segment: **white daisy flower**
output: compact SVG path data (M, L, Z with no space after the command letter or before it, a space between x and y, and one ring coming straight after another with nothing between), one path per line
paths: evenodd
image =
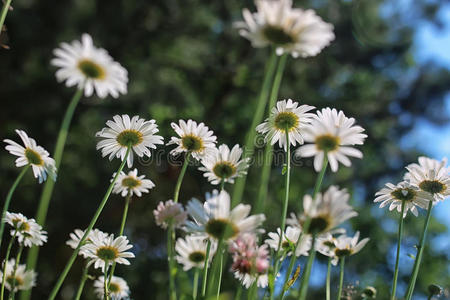
M29 138L25 131L21 130L15 130L23 142L24 146L19 145L19 144L9 139L5 139L4 142L9 144L4 148L12 154L18 157L15 162L17 167L22 167L27 165L31 165L35 178L38 178L40 184L47 179L47 174L54 180L56 180L56 170L55 161L50 157L48 152L42 147L37 145L36 141L32 138Z
M435 201L439 201L443 200L450 195L450 168L447 167L447 157L440 161L426 157L419 157L418 161L419 164L414 163L407 166L406 168L409 172L405 174L405 180L418 187L423 191L427 192L433 195Z
M11 236L16 236L18 242L22 244L27 247L36 246L42 246L47 240L47 232L42 230L42 226L41 226L33 219L29 219L20 213L14 213L6 212L3 222L7 223L13 227L13 230L10 231Z
M187 211L193 221L186 221L186 231L196 233L204 233L217 240L222 238L226 241L236 238L239 234L246 233L263 232L263 230L258 228L265 219L264 214L249 216L251 209L250 205L239 204L230 211L230 196L224 189L220 193L214 189L212 194L206 194L206 201L203 205L198 199L191 199L187 205Z
M230 150L226 144L221 145L209 154L204 156L201 161L203 166L198 169L205 172L203 177L207 177L210 182L215 185L219 184L223 181L225 182L234 183L234 179L247 173L248 163L248 159L241 159L243 149L236 145Z
M113 300L129 299L130 292L129 287L127 283L122 277L112 276L109 285L108 290L110 299ZM99 276L94 282L94 290L100 300L104 300L104 276Z
M338 257L336 256L334 251L336 247L335 244L337 240L331 233L327 233L320 235L317 239L317 240L315 248L318 252L324 255L332 258L332 261L331 261L333 265L337 265L338 259ZM345 233L345 230L343 230L343 233Z
M291 256L300 236L301 231L300 227L288 226L287 227L284 234L282 235L281 250L287 251L287 256ZM295 252L295 256L308 256L311 248L312 242L311 236L303 233L300 243L299 243ZM277 227L277 232L272 232L268 233L269 239L266 239L265 242L268 246L276 251L278 250L279 242L281 233L281 229Z
M128 172L127 174L121 171L116 181L113 189L113 193L117 194L121 194L122 197L126 197L129 193L131 197L134 194L141 198L142 193L148 193L150 189L156 186L151 180L145 179L145 175L138 176L137 169L135 169ZM112 177L115 177L116 173L114 173Z
M159 131L154 120L147 121L137 116L131 118L127 115L115 115L112 122L111 120L106 122L107 127L96 133L96 136L103 138L97 145L97 150L102 149L102 157L109 156L110 161L115 157L122 159L123 160L130 145L132 149L128 155L127 162L128 167L131 168L133 164L133 152L139 157L145 156L150 157L151 153L150 149L155 149L157 144L163 144L163 137L155 134Z
M255 0L257 12L252 14L248 9L243 9L244 22L237 22L235 26L239 28L240 35L251 41L253 47L259 48L271 45L275 46L277 54L289 53L295 58L300 56L305 57L314 56L320 53L324 47L328 46L335 37L333 30L333 25L326 23L312 10L304 10L297 8L292 8L292 0Z
M173 226L176 228L180 228L185 222L187 218L187 213L181 204L173 202L173 200L169 200L165 202L165 203L161 201L153 212L155 218L156 224L164 229L168 227L170 222L173 222Z
M90 242L82 246L82 251L84 251L91 260L91 264L93 263L95 268L104 268L105 264L109 266L114 262L118 264L122 264L129 265L130 263L127 258L133 258L136 256L131 252L126 251L133 247L125 236L120 236L115 239L113 234L106 236L100 233L94 233L89 236Z
M367 135L362 133L364 130L361 126L354 125L355 119L346 117L342 111L338 111L335 109L325 108L321 111L317 111L317 115L311 123L305 130L303 135L306 142L314 143L302 146L295 153L302 157L309 157L314 156L314 167L317 172L321 171L324 157L326 153L332 172L338 171L338 161L347 167L351 166L351 161L347 156L362 158L362 152L350 146L357 145L362 145Z
M36 285L36 280L37 274L32 270L27 271L25 264L19 264L14 275L15 259L11 259L5 262L4 269L0 271L0 283L2 282L3 276L3 270L6 274L5 282L5 286L11 293L13 288L12 286L14 285L14 292L21 290L28 290Z
M216 137L212 131L203 123L196 124L197 122L190 120L186 121L182 120L179 120L179 124L172 122L171 125L179 137L171 137L171 139L166 145L170 145L174 144L178 146L169 152L171 155L175 156L181 153L186 152L190 153L195 158L199 160L207 153L213 149L215 149Z
M178 238L175 245L175 249L177 254L176 259L179 263L183 265L183 270L186 271L190 270L192 268L198 268L203 269L206 257L207 247L207 237L204 235L189 235L184 238ZM210 250L209 259L208 263L210 263L216 251L217 246L215 241L211 241L211 245Z
M74 232L69 234L70 238L70 239L66 241L66 245L70 246L72 249L76 249L78 246L84 234L86 232L80 229L75 229ZM92 229L84 242L85 244L91 242L90 237L90 236L94 235L99 237L103 239L107 237L109 235L97 229ZM80 255L86 258L88 257L88 253L86 252L84 248L80 248L78 255Z
M366 245L369 240L369 238L365 238L358 242L360 234L358 230L353 237L349 237L345 235L342 235L338 236L334 242L335 248L334 247L334 252L336 257L339 258L356 254L357 253Z
M309 234L314 233L318 235L328 232L335 232L335 228L347 220L358 215L348 203L350 196L345 189L339 190L338 186L330 186L324 194L318 192L314 201L310 195L305 195L303 199L303 214L297 217L293 213L287 220L287 224L301 228L307 218L311 219L308 231Z
M408 182L404 181L399 183L395 185L391 183L386 183L385 187L383 188L375 194L376 198L375 198L374 202L381 202L380 207L381 209L389 204L389 210L397 209L400 214L401 210L402 202L405 201L405 206L403 216L405 218L409 209L413 215L418 216L418 211L416 207L417 206L423 209L427 209L429 202L433 200L432 195L427 192L421 190L416 186L412 185Z
M307 112L315 108L313 106L305 105L297 106L300 104L289 99L276 102L276 106L272 108L269 118L256 127L256 131L265 135L265 142L270 141L271 145L274 145L277 141L280 148L283 147L285 151L287 149L286 134L286 130L289 134L289 141L294 147L298 141L298 143L303 145L303 133L305 128L311 121L315 115Z
M256 281L257 286L263 288L268 287L268 270L270 266L270 259L269 252L266 245L258 246L258 240L255 234L251 233L243 233L238 238L231 242L229 249L230 254L232 254L233 264L232 262L231 270L236 278L241 281L244 286L248 289Z
M113 98L118 98L120 94L127 94L128 72L121 65L113 60L106 50L94 46L91 36L83 33L81 41L75 40L71 44L65 43L61 43L59 48L55 49L53 52L56 57L52 59L51 64L59 68L56 73L56 77L59 82L65 81L67 87L77 86L78 89L84 89L84 94L87 98L95 92L99 98L105 98L109 93Z

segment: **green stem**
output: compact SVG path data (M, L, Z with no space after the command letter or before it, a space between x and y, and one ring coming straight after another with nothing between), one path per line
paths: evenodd
M219 270L218 287L217 286L216 300L219 300L220 294L221 284L223 269L223 255L222 250L219 254L220 259Z
M281 230L280 237L277 249L277 253L276 256L279 256L279 252L281 248L281 244L283 239L284 233L287 214L288 205L289 201L289 197L290 177L290 158L291 160L290 150L289 131L287 130L285 131L287 148L286 151L286 167L285 188L285 195L284 199L282 215L281 224Z
M399 265L399 261L401 244L403 229L404 211L406 202L402 201L401 211L399 219L398 236L398 240L396 258L394 275L391 296L391 300L395 300L396 296L396 291L398 275Z
M424 249L425 247L426 236L430 219L431 217L431 211L433 206L433 202L429 200L429 204L425 221L424 226L421 237L420 242L418 249L418 253L416 257L411 278L410 279L406 296L405 300L411 300L414 290L422 258Z
M7 211L8 211L9 207L13 194L21 180L24 175L29 168L30 166L28 163L21 171L16 179L8 192L3 208L0 223L0 250L1 248L2 239L5 225L4 219Z
M331 271L332 261L332 257L328 257L327 275L326 280L326 300L330 300L331 298Z
M23 244L20 244L19 249L17 254L15 263L12 275L12 278L15 278L17 269L20 261L23 250ZM9 299L14 300L16 292L15 289L16 280L13 280L13 281L10 294L9 295Z
M272 80L277 64L278 60L278 56L276 55L275 50L273 50L270 58L266 64L265 73L261 90L259 96L256 108L254 112L252 122L246 137L246 140L244 149L243 158L247 158L253 155L254 150L255 146L254 140L256 135L256 126L261 123L267 103L272 84ZM246 180L246 174L236 180L234 187L232 198L232 207L233 207L240 203L242 198L245 186Z
M257 293L256 295L257 289L257 278L252 284L249 290L248 300L253 300L257 298Z
M340 272L339 283L339 287L338 291L337 300L340 300L341 298L342 290L343 286L344 272L345 261L345 257L341 257L340 260Z
M267 199L268 191L268 187L270 176L273 157L273 152L272 154L273 147L271 143L267 143L265 147L264 153L264 157L261 175L259 189L254 211L255 213L259 213L264 211L265 203ZM270 111L275 105L277 100L286 63L287 55L283 55L280 59L279 62L270 96L269 105L269 114L270 116Z
M89 268L87 264L86 264L83 269L83 270L79 286L75 297L74 300L79 300L81 297L84 287L85 283L88 278L88 272Z
M224 189L225 184L225 180L221 180L220 186L220 190L223 191Z
M194 300L197 299L198 289L199 276L200 270L199 268L195 268L195 270L193 282L193 295L192 299Z
M207 242L207 247L206 256L204 264L202 280L202 297L205 297L208 274L209 258L211 246L211 242L209 238Z
M83 94L83 89L77 89L68 106L63 119L58 135L54 152L55 165L58 171L60 166L66 141L68 134L71 121L75 110ZM44 227L47 215L49 205L52 195L55 183L53 180L47 180L44 185L41 195L37 211L36 218L37 223ZM27 269L35 269L38 259L39 247L35 246L29 250L27 258ZM31 288L30 290L22 292L21 296L21 300L29 300L31 297Z
M88 236L90 232L96 223L111 193L115 183L117 179L124 167L132 147L128 147L127 151L123 160L115 176L111 182L106 193L103 198L89 225L75 250L74 250L65 267L52 290L48 299L50 300L54 300L60 288L72 266L76 258L81 247Z
M234 300L239 300L241 299L242 291L243 289L241 284L239 284L238 287L237 291L235 295Z
M313 192L312 196L314 200L321 187L328 163L328 159L326 154L325 152L322 168L316 179L316 181ZM303 237L303 232L308 232L310 223L311 222L310 218L307 218L304 223L303 226L302 232L300 234L296 244L295 245L293 252L295 255L296 250L300 244ZM287 289L286 285L291 275L296 258L296 256L292 254L289 266L286 274L284 288L283 290L286 291Z
M108 300L109 299L108 282L108 274L107 270L109 262L107 261L105 261L104 272L104 300Z
M176 203L178 202L181 185L185 174L188 166L190 157L190 153L188 152L186 155L182 168L177 181L174 193L174 197L173 201Z
M210 296L212 293L216 291L216 286L217 282L216 279L218 275L217 273L219 268L219 265L222 259L222 255L224 242L223 238L220 238L218 241L216 253L214 257L212 262L210 278L208 278L209 285L208 283L207 285L208 287L206 296ZM227 233L223 234L226 235Z
M167 242L167 247L169 263L169 288L170 300L177 300L175 281L176 270L176 266L174 256L174 247L173 249L174 241L174 227L172 222L170 222L168 231Z
M7 13L11 4L11 1L13 0L6 0L2 8L0 16L0 32L2 31L3 25L6 18Z
M308 258L306 267L303 276L300 287L299 296L299 300L304 300L306 297L308 289L309 283L309 279L313 263L315 256L315 250L316 234L312 233L312 242L310 252Z
M131 199L131 192L129 192L125 199L125 204L123 212L121 224L118 236L122 236L124 231L126 221L127 217L129 204ZM112 265L111 270L109 274L108 283L108 287L110 283L114 274L116 264L115 260Z
M0 295L0 299L3 300L4 298L4 293L6 278L6 265L8 262L12 247L12 246L17 235L17 230L16 230L8 245L7 250L5 255L5 259L3 263L3 271L1 287Z

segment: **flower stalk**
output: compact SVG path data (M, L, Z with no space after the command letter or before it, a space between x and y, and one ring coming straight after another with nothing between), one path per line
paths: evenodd
M20 243L19 249L17 255L16 254L16 259L12 275L13 280L14 279L12 284L11 289L9 296L9 299L14 300L16 292L15 290L16 280L15 281L16 273L17 269L20 261L24 246L23 243Z
M331 271L332 261L332 257L328 257L327 273L326 280L326 300L331 300Z
M176 203L178 202L179 196L180 191L182 182L188 166L189 165L190 153L188 152L185 157L185 159L177 181L174 193L174 197L173 201Z
M421 236L420 242L418 248L418 254L417 254L413 268L413 272L409 283L407 292L405 298L407 300L411 300L414 290L422 258L425 245L427 231L431 217L431 212L433 205L433 201L429 201L429 203L428 208L423 230Z
M52 290L48 299L50 300L54 300L60 288L72 266L79 252L81 247L84 243L88 236L90 232L96 223L111 193L115 183L117 179L124 167L131 150L131 147L129 146L120 166L109 186L106 193L103 198L89 225L80 241L78 245L73 252L70 258ZM106 281L107 276L104 280Z
M176 300L177 298L175 283L175 278L177 270L174 257L174 251L173 247L175 238L175 233L174 229L173 222L171 221L168 228L167 245L168 256L169 264L169 282L170 296L170 300Z
M197 299L198 289L199 278L200 270L199 268L195 268L195 270L193 282L193 292L192 299Z
M6 278L6 266L7 262L8 262L12 247L17 235L17 230L16 230L10 241L8 245L3 264L3 273L1 286L0 295L0 300L4 300L4 293Z
M211 247L211 243L210 239L208 239L207 244L206 256L204 264L202 280L202 297L204 298L206 294L206 289L208 274L208 265Z
M406 203L403 200L402 204L401 211L399 219L398 238L395 267L391 296L391 300L395 300L396 296L396 291L398 275L399 265L400 250L402 237L403 229L403 224L404 216L403 218Z
M342 291L343 285L344 273L345 261L345 257L341 257L340 260L340 272L339 283L339 287L338 291L337 300L340 300L341 298Z
M313 262L315 257L315 249L316 235L314 232L312 235L312 242L311 247L306 266L305 270L300 287L299 296L299 300L304 300L306 297L308 289L309 283L309 279L312 267Z
M8 211L11 200L14 193L23 176L24 176L28 169L29 169L30 165L28 163L21 171L16 179L8 192L3 208L0 223L0 250L1 248L2 239L5 225L4 219L7 211Z
M80 281L80 282L76 295L74 299L76 300L80 300L84 287L85 283L88 278L88 272L89 268L87 264L86 264L83 269L82 275Z
M0 15L0 32L2 31L4 22L6 18L7 13L10 7L12 0L6 0L3 5Z

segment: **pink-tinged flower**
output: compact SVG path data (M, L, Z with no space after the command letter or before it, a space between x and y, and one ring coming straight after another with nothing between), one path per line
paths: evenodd
M229 247L229 252L232 254L233 262L231 269L234 273L235 278L241 281L244 286L248 289L256 280L258 288L259 287L265 288L268 284L268 277L267 272L269 268L269 253L267 245L258 246L256 235L249 233L243 233L232 242Z
M165 203L161 201L153 212L155 218L156 224L164 229L168 227L170 222L177 228L184 224L187 218L187 214L181 204L173 202L172 200L165 201Z

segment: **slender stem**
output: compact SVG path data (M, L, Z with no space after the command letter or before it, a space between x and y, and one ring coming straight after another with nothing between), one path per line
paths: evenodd
M176 203L178 202L179 194L182 182L188 166L190 157L190 153L188 152L186 155L183 165L178 178L175 189L173 202L174 201Z
M330 300L331 298L331 271L332 261L332 257L328 257L327 275L326 280L326 300Z
M77 89L68 106L63 119L58 135L54 152L55 165L58 171L60 166L66 141L68 134L71 121L75 110L83 94L83 89ZM55 182L52 180L47 180L44 185L41 195L37 211L36 218L37 223L44 227L47 215L49 205L53 191ZM29 250L27 258L27 269L35 269L38 259L39 247L35 246ZM31 297L31 289L21 293L21 300L30 299Z
M207 242L207 247L206 256L204 264L202 280L202 297L205 297L206 291L206 287L208 275L209 258L211 246L211 242L209 238Z
M11 1L13 0L6 0L2 8L0 16L0 33L3 27L4 22L6 18L7 13L11 4Z
M400 250L401 246L401 242L403 230L403 223L404 217L405 201L402 201L401 212L399 218L398 236L398 240L396 256L395 268L391 296L391 300L395 300L396 296L396 291L398 275L399 265Z
M12 246L17 235L17 230L16 230L8 245L7 250L5 255L5 259L3 263L3 270L1 288L0 295L0 299L3 300L4 298L4 293L6 278L6 265L8 262L11 251Z
M216 300L219 300L221 285L222 276L223 270L223 255L222 250L219 254L220 259L219 270L218 287L217 286Z
M222 254L224 242L223 238L220 238L218 241L216 253L214 257L212 262L210 278L208 278L208 282L207 287L208 285L206 297L211 296L212 293L216 291L216 287L217 281L216 282L217 276L219 274L217 274L222 257Z
M220 190L223 191L224 189L225 184L225 180L222 179L220 183Z
M169 290L170 298L172 300L177 300L175 281L176 270L176 266L174 258L174 247L173 249L174 241L174 227L172 222L170 222L168 231L167 242L167 246L169 265L169 286L170 292Z
M281 244L283 239L285 227L287 213L289 198L290 173L290 158L291 160L290 154L290 150L289 131L287 130L285 131L287 148L286 151L286 167L285 188L285 195L284 199L282 215L281 224L281 230L280 237L277 250L277 257L279 254L279 252L281 248Z
M341 298L342 290L343 286L344 272L345 261L345 257L341 257L340 260L340 272L339 283L339 287L338 291L337 300L340 300Z
M256 199L255 208L255 213L259 213L264 211L265 203L267 198L268 192L268 185L270 177L273 155L272 151L273 147L271 143L267 143L265 147L264 154L264 158L261 175L259 188L258 195ZM274 107L277 100L286 63L287 55L283 55L280 59L279 62L274 80L273 86L271 91L269 103L269 114L271 108Z
M267 103L270 91L272 84L272 80L277 64L278 60L278 56L276 55L275 50L273 50L270 58L267 62L262 87L259 96L256 108L254 112L252 121L246 137L243 158L247 158L253 155L255 145L254 141L256 134L255 128L262 121ZM236 180L232 197L232 208L236 205L241 202L245 186L246 180L246 174Z
M112 191L114 185L120 173L123 169L127 160L129 154L131 150L131 147L128 147L127 151L123 160L115 176L111 182L106 193L103 198L89 225L79 243L77 247L73 252L60 276L59 276L58 280L52 290L48 299L50 300L54 300L60 288L72 266L76 258L81 247L88 236L90 232L96 223L98 218L100 215Z
M131 199L131 193L129 192L125 199L125 204L123 212L121 224L119 232L119 236L122 236L124 231L126 221L127 217L129 204ZM115 260L112 265L111 270L109 274L108 283L108 287L114 274L116 264Z
M314 199L321 187L323 180L328 164L328 159L326 154L325 152L322 168L316 179L315 187L314 188L312 197ZM302 232L300 234L296 244L294 248L293 253L295 253L303 238L303 236L304 232L308 232L310 223L311 222L310 218L307 218L304 223L303 226ZM286 285L291 275L296 258L296 256L292 254L291 258L286 275L285 280L284 288L285 292L287 290Z
M108 273L107 271L109 262L107 261L105 261L104 272L104 299L107 300L109 299L108 282Z
M305 269L300 287L299 296L299 300L304 300L306 297L308 289L309 283L309 279L313 263L315 256L315 249L316 235L314 232L312 235L312 242L310 252L308 258L307 264Z
M199 268L195 268L195 270L193 282L193 294L192 298L193 300L197 299L198 290L199 276L200 270Z
M257 278L252 284L250 287L249 291L248 300L252 300L256 299L257 283Z
M424 249L425 247L426 236L430 219L431 215L431 211L433 206L433 202L429 200L429 204L425 221L424 226L421 237L419 246L418 247L418 253L415 260L412 276L411 276L405 300L411 300L414 290L422 258Z
M16 282L15 277L16 277L16 273L21 257L23 251L24 245L21 243L17 254L15 263L12 275L12 278L14 278L11 288L10 294L9 295L9 299L14 300L16 292L15 290L16 286L15 287Z
M75 297L74 300L79 300L81 297L84 287L85 283L88 278L88 272L89 268L87 264L86 264L83 269L83 270L79 286Z
M242 291L243 289L241 284L239 284L238 287L237 292L236 292L234 300L239 300L241 299Z
M31 166L28 164L23 168L19 174L8 192L3 208L0 223L0 250L1 248L2 239L5 225L4 219L7 211L8 211L9 207L13 194L21 180L24 175L29 168Z

